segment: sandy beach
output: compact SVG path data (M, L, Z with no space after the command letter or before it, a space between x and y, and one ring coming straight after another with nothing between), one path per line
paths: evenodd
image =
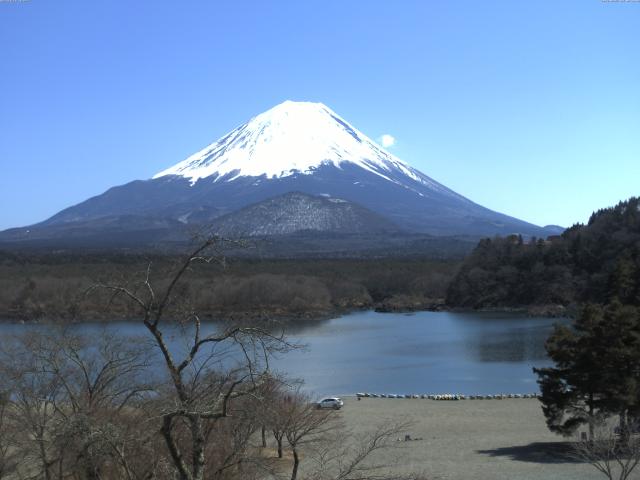
M414 440L408 442L402 441L402 448L379 454L378 460L399 465L393 470L399 473L422 472L429 479L467 480L566 479L586 480L604 478L592 466L579 463L567 457L565 439L547 430L538 399L528 399L438 401L423 399L398 399L364 398L360 401L351 397L346 399L342 414L347 426L357 432L367 431L380 423L391 421L411 422L413 426L406 431Z

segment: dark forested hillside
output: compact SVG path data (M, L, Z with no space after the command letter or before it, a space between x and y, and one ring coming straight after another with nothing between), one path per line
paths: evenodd
M607 303L616 298L623 304L640 305L640 199L632 198L613 207L600 210L592 215L587 225L578 224L568 229L560 236L525 241L518 236L482 240L464 263L449 287L447 295L447 303L453 306L479 308L524 307L547 305L567 306L571 304L584 302Z
M393 258L371 259L270 259L230 258L224 268L214 262L199 264L191 272L180 293L186 304L206 317L226 318L239 315L260 318L266 317L279 318L319 317L362 308L376 308L382 310L415 310L441 307L449 283L460 262L456 260L436 260L418 257L408 258ZM136 311L121 301L111 301L110 294L85 296L86 289L97 283L132 285L144 278L148 267L152 263L152 278L161 285L183 257L167 255L74 254L21 254L0 252L0 319L46 319L54 321L77 321L99 319L135 318Z

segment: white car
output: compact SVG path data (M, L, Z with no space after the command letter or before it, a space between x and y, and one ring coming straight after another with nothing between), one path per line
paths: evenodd
M340 398L336 397L328 397L323 399L317 403L317 409L328 408L332 408L337 410L341 408L345 404Z

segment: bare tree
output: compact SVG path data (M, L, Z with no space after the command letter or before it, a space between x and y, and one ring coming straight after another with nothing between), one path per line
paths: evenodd
M616 431L605 424L602 424L595 429L592 439L583 439L574 444L572 456L579 460L590 464L610 480L628 480L640 462L640 439L636 434L619 435Z
M182 480L204 480L208 442L215 442L210 424L230 416L232 400L257 393L267 368L270 353L288 348L282 337L273 335L260 328L229 325L210 333L204 333L200 318L196 312L181 303L180 286L186 274L199 262L224 262L220 249L224 242L216 237L209 237L193 250L168 278L167 285L160 289L151 279L151 264L147 269L144 279L134 287L104 284L96 285L90 290L105 289L113 292L114 297L123 296L137 307L143 324L149 332L161 354L163 364L169 378L165 404L161 416L161 433L178 476ZM171 349L164 334L179 326L189 342L185 352L177 353Z
M11 394L3 388L0 392L0 480L6 478L15 472L18 464L18 459L15 448L14 432L12 430L9 417L10 413L9 411L11 403L9 398Z
M29 340L25 337L4 341L0 366L11 404L8 408L10 425L4 426L14 437L15 447L21 455L23 467L19 470L19 474L37 471L42 479L49 480L62 477L62 473L55 474L62 471L62 452L57 451L53 433L57 424L55 404L60 393L60 385L56 378L42 368L28 344ZM21 472L25 469L24 465L28 465L26 472ZM38 337L32 337L33 342Z
M261 384L259 398L259 403L257 403L255 412L260 421L260 439L262 448L267 448L267 442L266 436L267 430L271 430L277 443L278 447L279 458L282 458L282 442L285 434L278 429L277 424L278 404L282 396L282 388L285 384L282 378L269 373ZM271 427L275 427L275 432Z
M118 416L114 435L105 435L103 439L110 451L114 474L110 478L116 478L130 480L156 480L172 478L171 467L164 453L162 440L158 435L155 411L149 401L132 408L128 408Z
M292 396L293 390L281 379L277 379L272 377L264 384L265 390L260 413L264 420L264 426L269 428L276 443L276 449L278 458L282 459L284 455L284 445L287 426L290 421L290 409L288 403L292 402ZM266 439L261 438L261 442L264 448L266 445Z
M233 479L240 478L247 479L256 478L265 479L264 471L269 471L269 460L263 456L263 451L256 445L255 441L261 426L265 423L264 416L264 398L270 388L270 380L255 386L255 390L246 395L240 395L234 398L229 404L228 416L218 421L212 421L206 422L206 448L205 452L206 464L206 479ZM188 444L189 440L185 439L182 444ZM186 434L189 428L184 428Z
M277 454L278 458L283 458L283 445L285 437L285 431L287 419L281 410L274 409L271 414L270 419L270 426L272 434L276 442L276 446Z
M257 408L260 402L251 396L245 396L234 401L230 412L230 416L226 421L211 423L208 437L215 437L217 442L209 442L207 452L208 464L207 477L212 479L233 478L250 478L250 474L262 469L263 461L260 450L254 447L253 441L262 421Z
M81 479L102 479L102 472L111 471L119 477L127 477L125 468L114 469L118 456L113 447L119 442L124 417L130 415L129 409L150 387L139 378L147 365L144 349L127 345L122 339L104 333L89 341L84 337L66 333L29 333L11 340L4 345L0 365L9 393L9 414L15 435L14 449L22 456L21 469L23 476L38 472L38 476L47 480L67 478L71 474Z
M303 394L299 388L290 394L285 394L284 400L281 404L284 435L292 451L293 461L291 480L296 480L300 464L300 453L301 449L323 440L326 435L337 428L337 424L334 420L336 411L331 410L319 409L307 394Z
M424 477L417 474L401 475L385 472L391 465L375 462L375 454L381 451L396 448L400 448L404 442L400 443L396 440L409 428L410 424L406 423L385 423L371 431L359 435L355 435L341 427L326 435L319 447L310 452L310 460L313 464L306 478L310 480L408 480L413 479L417 480Z
M309 467L305 469L304 478L310 480L424 480L425 477L416 474L400 475L381 473L384 468L393 466L374 462L376 453L382 450L402 446L396 440L401 433L406 431L410 424L403 423L385 424L370 432L360 435L354 435L347 431L341 421L339 412L332 410L320 410L307 394L303 393L299 381L292 386L284 383L278 384L277 397L271 404L271 410L267 413L271 427L275 429L291 449L293 461L290 478L295 479L299 478L302 458L308 458ZM277 478L281 478L281 472L263 466L265 474ZM257 417L262 422L262 412Z

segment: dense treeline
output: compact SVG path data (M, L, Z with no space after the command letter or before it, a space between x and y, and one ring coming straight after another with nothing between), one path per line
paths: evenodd
M267 259L233 258L224 267L217 264L200 269L183 288L183 299L206 316L215 317L234 315L292 317L315 317L354 309L375 308L386 311L440 308L444 297L449 306L465 308L526 308L539 313L564 313L568 307L588 302L606 304L615 298L623 304L640 305L640 222L639 199L633 198L614 207L594 212L587 225L574 225L560 236L525 240L519 236L483 240L463 262L420 257L361 259ZM105 298L87 298L81 293L95 282L109 282L141 277L151 262L157 281L176 264L178 255L102 254L22 254L0 252L0 318L80 320L95 318L125 318L131 315L129 306L116 302L104 313Z
M224 265L217 263L201 266L181 288L182 301L205 316L214 317L242 316L313 317L362 308L399 309L415 309L428 308L442 302L449 282L455 273L459 262L414 258L360 259L265 260L233 258ZM0 317L30 320L34 319L69 320L126 318L132 317L131 305L117 300L111 301L107 294L87 296L82 293L94 283L124 283L143 278L151 263L153 280L161 283L178 261L178 256L104 255L19 255L6 253L0 255Z
M476 308L492 308L555 305L564 307L587 302L606 304L615 299L624 304L640 306L640 199L632 198L613 207L600 210L592 215L587 225L578 224L566 230L561 236L525 241L518 236L482 240L470 256L466 259L449 287L447 294L447 303L453 306Z

